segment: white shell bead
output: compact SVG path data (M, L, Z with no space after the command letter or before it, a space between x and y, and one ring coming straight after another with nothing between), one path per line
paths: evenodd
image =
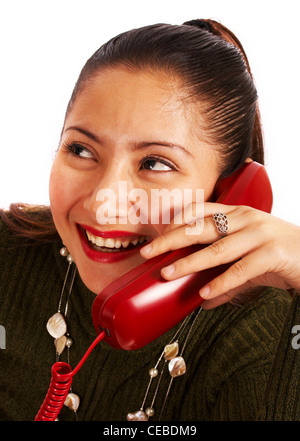
M186 365L184 359L181 357L175 357L170 361L168 366L169 370L171 376L174 377L180 376L186 373Z
M67 330L67 328L65 320L61 313L57 312L49 319L46 326L47 330L52 337L57 339L65 334Z
M65 401L64 404L66 406L72 410L75 411L79 408L80 400L79 396L78 395L73 393L69 393L67 396Z
M164 357L166 360L170 360L175 357L176 357L179 351L179 347L178 342L175 342L171 344L165 346L164 351Z
M144 411L140 410L137 411L133 413L129 413L127 416L127 420L130 421L148 421L148 418Z
M67 337L64 335L54 340L54 342L57 354L61 355L65 348L67 341Z

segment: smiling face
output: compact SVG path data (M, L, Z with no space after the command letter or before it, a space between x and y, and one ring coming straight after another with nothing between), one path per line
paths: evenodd
M219 175L217 156L211 146L200 141L196 134L195 107L191 104L184 104L180 98L179 81L168 79L161 73L131 72L121 68L108 68L99 72L77 97L66 118L59 149L52 168L50 180L50 199L53 218L61 238L74 260L84 283L95 295L111 282L143 262L139 249L144 240L160 235L166 226L162 221L162 212L158 216L159 222L151 223L151 204L142 221L138 223L130 221L129 214L134 201L128 200L127 206L122 208L115 204L114 197L108 204L112 222L99 224L99 211L104 203L99 196L99 191L105 189L118 198L125 182L128 194L136 189L151 200L151 190L174 189L203 189L206 201L210 198Z

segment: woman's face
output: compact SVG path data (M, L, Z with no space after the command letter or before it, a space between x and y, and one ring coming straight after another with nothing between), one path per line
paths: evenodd
M73 257L84 284L96 294L113 281L144 261L139 251L144 239L153 238L161 234L171 219L186 203L184 190L196 195L196 189L204 189L204 200L210 199L219 173L218 164L214 149L200 140L195 129L201 125L201 118L192 104L183 104L177 81L168 79L160 73L132 72L119 68L102 70L77 97L66 119L58 152L52 168L50 180L50 200L54 221L63 242ZM175 198L171 198L169 207L166 200L172 189L177 192ZM162 195L161 204L155 203L157 194ZM178 191L183 195L182 200L178 195Z

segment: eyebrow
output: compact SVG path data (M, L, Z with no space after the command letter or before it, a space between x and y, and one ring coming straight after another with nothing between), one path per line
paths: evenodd
M147 142L139 142L134 144L131 149L134 151L140 149L147 148L153 146L158 146L167 147L173 149L178 150L189 156L193 156L188 150L180 145L168 142L162 141L151 141Z
M84 135L95 141L99 143L101 143L100 137L99 139L95 134L94 134L78 126L70 126L65 129L65 131L73 130L78 131Z
M143 149L156 145L159 146L166 147L178 150L182 152L186 155L193 157L193 156L187 149L180 145L174 143L162 141L150 141L146 142L135 142L131 148L132 151ZM100 138L93 133L79 126L70 126L65 129L65 131L74 130L78 131L79 132L88 137L94 141L100 144L102 144L102 142Z

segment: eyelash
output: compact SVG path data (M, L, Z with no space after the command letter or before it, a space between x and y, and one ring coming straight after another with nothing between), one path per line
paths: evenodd
M87 159L81 157L80 154L76 153L76 149L81 149L81 150L86 152L93 156L89 149L78 143L74 143L68 144L69 143L65 143L61 146L66 150L72 155L77 158L82 159Z
M163 159L159 156L151 155L152 156L145 157L140 163L140 167L141 167L148 161L156 161L170 168L169 172L172 171L177 171L176 167L174 165L167 161ZM156 173L160 172L158 171L154 171ZM152 171L151 169L146 169L148 170ZM165 171L160 171L161 172L167 172ZM141 169L145 169L146 168L143 168Z
M174 165L162 158L158 155L151 155L144 158L140 161L140 169L143 170L147 170L151 171L153 170L149 169L143 167L147 161L156 161L170 168L169 172L170 171L177 171L177 169ZM66 150L73 156L80 159L86 159L85 157L81 157L79 153L76 153L76 149L79 149L88 153L92 156L93 156L89 149L82 145L78 143L72 143L70 144L66 142L64 143L63 143L62 147ZM155 173L162 172L167 172L165 171L159 170L161 171L154 171ZM93 159L92 157L88 159Z

